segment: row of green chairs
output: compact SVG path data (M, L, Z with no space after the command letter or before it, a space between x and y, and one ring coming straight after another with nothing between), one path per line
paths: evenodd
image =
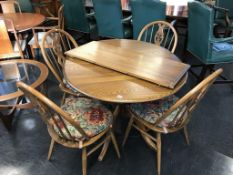
M88 13L82 0L77 0L71 3L69 0L61 0L65 7L65 16L66 28L79 31L86 33L93 33L98 27L98 35L103 37L118 38L132 38L132 30L131 21L133 25L133 38L137 39L139 33L145 25L153 21L160 20L165 20L166 14L165 16L166 8L166 3L158 1L146 0L131 0L130 4L132 12L132 18L131 16L124 18L123 15L120 0L92 0L94 9L93 8L94 12ZM95 24L95 18L97 24Z

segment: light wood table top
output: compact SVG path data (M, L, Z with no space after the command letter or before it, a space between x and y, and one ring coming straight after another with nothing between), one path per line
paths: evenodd
M149 43L133 40L110 40L108 41L93 41L79 47L73 49L67 52L66 51L66 55L86 61L104 67L138 78L152 82L165 87L174 88L177 83L183 76L186 73L190 66L186 64L169 59L164 59L164 57L169 57L173 55L165 49L161 48L160 46L156 46ZM135 49L122 47L121 44L128 45L134 45L145 50L141 52ZM146 48L151 46L159 52L157 53L150 53L150 51L145 52ZM118 45L115 44L118 43Z
M130 76L121 73L116 71L93 64L88 62L73 58L71 58L65 62L64 69L64 74L66 79L71 86L84 94L97 99L110 102L125 103L143 102L157 100L173 94L179 90L186 82L187 78L187 74L181 79L174 89L167 88ZM101 41L113 45L118 46L124 49L128 49L138 53L138 54L142 54L149 56L154 55L156 60L156 57L161 57L165 59L172 59L178 61L180 60L169 51L161 47L156 46L152 44L142 42L138 42L133 40L107 40Z
M32 28L33 27L37 26L42 23L45 19L45 16L41 15L42 14L32 13L8 13L6 14L0 13L0 18L5 18L13 20L14 25L16 30L27 30Z

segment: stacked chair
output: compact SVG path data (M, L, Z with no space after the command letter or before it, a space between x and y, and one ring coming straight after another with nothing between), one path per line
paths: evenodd
M40 26L39 26L32 28L33 35L32 39L28 43L31 49L31 51L33 58L36 58L35 49L39 49L41 44L42 40L43 37L46 32L47 31L51 29L63 29L64 27L64 5L61 5L58 11L58 17L46 17L46 19L45 23ZM47 46L48 47L50 47L50 43L48 41Z

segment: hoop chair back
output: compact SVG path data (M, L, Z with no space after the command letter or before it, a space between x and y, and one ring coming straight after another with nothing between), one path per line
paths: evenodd
M50 70L61 85L64 85L63 78L63 65L65 61L66 57L64 54L67 51L73 48L78 47L78 45L72 36L68 33L63 30L59 29L52 29L45 34L42 40L41 50L42 52L43 57L46 63Z
M53 134L55 134L59 137L66 140L77 142L78 141L74 138L73 138L70 132L67 127L67 125L71 124L72 125L77 129L80 134L80 141L83 141L84 139L88 139L88 137L83 130L75 120L71 118L69 114L64 111L58 106L53 102L45 96L35 89L24 83L19 81L18 83L17 81L17 87L23 92L25 96L27 96L32 103L34 107L36 107L38 110L42 119L47 126L50 130L54 130ZM53 129L55 124L57 129L58 128L60 134L59 134ZM66 128L63 129L60 127L61 125Z
M137 41L138 40L153 43L157 45L159 45L166 48L172 52L173 54L175 50L177 45L178 40L178 36L176 31L172 24L176 21L173 21L173 23L169 23L165 21L155 21L153 22L152 22L143 27L143 28L139 34Z
M18 1L10 0L11 1L7 0L5 1L0 1L0 5L2 9L2 13L14 13L18 12L21 13L21 10L20 5Z
M222 69L218 69L206 78L191 90L185 95L181 98L164 113L163 116L156 121L155 125L159 125L162 122L170 115L174 112L176 115L173 120L166 128L162 128L162 132L168 133L170 132L174 132L180 129L184 128L184 127L189 121L191 117L191 114L196 107L200 101L204 96L209 88L213 83L217 77L221 74L223 70Z

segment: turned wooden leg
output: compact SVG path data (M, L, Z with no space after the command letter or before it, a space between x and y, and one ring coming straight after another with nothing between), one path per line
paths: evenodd
M130 131L132 127L133 121L134 121L133 117L131 117L128 124L125 134L122 144L122 146L124 146L126 142L129 135Z
M50 160L53 150L55 142L54 139L51 139L50 147L49 150L48 154L47 159Z
M156 138L157 142L157 175L160 175L161 171L161 134L159 133L157 133L157 140Z
M82 150L82 175L87 175L87 151L85 146Z
M187 145L190 145L189 136L188 135L187 126L185 126L183 130L184 131L184 135L186 140Z
M119 148L114 134L111 130L110 132L111 138L116 152L119 159L121 157L120 154Z
M99 161L102 161L108 149L111 137L109 134L108 134L105 139L105 142L102 149L100 154L98 158Z

